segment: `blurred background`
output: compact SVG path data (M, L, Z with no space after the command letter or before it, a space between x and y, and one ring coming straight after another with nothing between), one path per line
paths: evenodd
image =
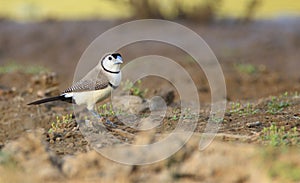
M172 20L182 24L196 32L206 41L218 58L224 71L228 88L228 99L250 99L254 97L262 97L282 92L286 90L295 90L295 83L299 84L300 78L298 70L299 66L300 42L300 2L295 0L191 0L187 1L179 0L89 0L83 1L61 0L12 0L0 2L0 65L16 64L7 68L14 68L18 65L37 65L38 68L43 67L58 73L60 80L60 89L66 87L72 81L73 75L77 62L87 46L98 36L108 29L127 21L145 18L152 18ZM151 42L153 43L137 43L120 50L126 60L149 54L156 54L169 57L179 62L190 72L194 80L199 83L199 92L210 93L205 77L190 60L194 60L180 50L170 46ZM143 82L151 88L151 82ZM179 35L173 35L179 39Z
M98 19L114 19L137 18L146 18L181 19L193 20L197 22L207 22L218 19L229 18L234 18L246 21L253 19L264 19L288 16L299 15L300 9L300 5L298 1L294 0L288 0L284 1L276 0L191 0L187 1L179 0L88 0L84 2L75 2L71 0L64 0L60 1L56 0L51 1L41 0L11 0L9 1L5 1L0 4L0 16L5 19L20 21L41 21L50 19L57 20L75 20Z

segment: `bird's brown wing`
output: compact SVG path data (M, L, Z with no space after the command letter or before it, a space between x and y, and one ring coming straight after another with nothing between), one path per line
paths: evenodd
M104 72L100 72L97 78L95 79L89 78L91 79L83 79L75 83L70 87L66 89L63 93L78 92L88 91L97 90L103 89L109 86L109 81L107 77L102 73Z

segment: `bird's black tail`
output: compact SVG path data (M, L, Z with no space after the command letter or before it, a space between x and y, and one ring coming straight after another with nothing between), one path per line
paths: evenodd
M60 100L64 101L65 99L65 97L60 95L60 96L51 97L35 101L27 104L28 105L36 105L44 103L53 101Z

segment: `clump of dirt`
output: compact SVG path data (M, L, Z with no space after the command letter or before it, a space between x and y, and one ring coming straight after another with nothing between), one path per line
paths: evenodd
M90 151L86 153L80 153L74 156L65 156L61 158L56 155L47 149L42 140L43 133L42 129L26 134L21 138L7 144L2 152L11 158L10 163L13 162L15 166L9 166L7 163L2 166L5 169L0 169L1 175L8 175L6 176L1 176L2 181L7 182L18 181L18 176L9 176L13 171L26 177L26 181L37 182L49 182L74 181L87 182L91 181L120 182L151 182L155 181L166 182L180 182L185 181L190 182L206 180L232 182L238 181L249 182L253 182L256 180L262 180L266 178L263 172L257 171L257 166L255 163L257 151L251 146L241 145L237 146L228 144L225 146L219 142L214 142L205 152L199 152L197 146L199 137L195 136L177 153L168 159L152 165L142 166L134 166L124 165L108 160L95 151ZM247 154L247 156L240 156L241 151L237 151L237 149L243 149L243 154ZM243 164L247 162L254 162L245 167ZM33 172L35 176L24 176ZM225 159L222 155L227 154ZM235 160L239 157L239 161ZM232 169L227 167L234 167ZM238 176L231 176L233 174Z

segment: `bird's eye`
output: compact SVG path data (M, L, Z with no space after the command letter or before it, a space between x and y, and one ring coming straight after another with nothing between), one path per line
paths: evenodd
M109 60L112 60L112 57L108 57Z

